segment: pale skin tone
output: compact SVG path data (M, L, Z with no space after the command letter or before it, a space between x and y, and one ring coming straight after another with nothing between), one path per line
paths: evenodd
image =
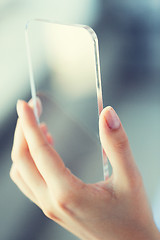
M101 113L99 123L100 139L103 147L111 163L113 170L113 174L108 180L93 184L86 184L71 173L65 166L61 158L54 149L52 137L48 132L47 126L44 124L37 125L31 105L23 101L19 101L17 105L18 119L16 128L12 152L12 160L13 162L10 173L11 178L23 193L32 201L41 208L45 215L83 240L140 240L156 240L160 239L160 235L154 223L152 215L145 192L142 179L131 152L127 136L118 117L113 118L115 111L110 107L105 108Z

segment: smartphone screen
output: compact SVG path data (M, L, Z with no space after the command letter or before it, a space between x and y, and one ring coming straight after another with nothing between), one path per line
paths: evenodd
M30 74L30 80L32 92L32 97L38 96L41 100L43 108L43 112L40 118L40 122L45 122L54 140L54 147L61 156L67 167L69 167L73 173L84 181L89 183L102 180L107 175L107 170L104 171L104 165L107 165L102 156L102 151L99 137L98 128L99 114L103 107L98 49L98 43L96 35L92 29L87 26L75 25L66 25L44 20L33 20L28 23L26 28L27 46Z

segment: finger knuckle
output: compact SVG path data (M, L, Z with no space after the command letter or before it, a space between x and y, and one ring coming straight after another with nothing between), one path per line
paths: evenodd
M128 149L129 144L128 137L126 136L121 139L119 139L119 141L115 143L115 147L117 151L121 152L126 150L127 149Z
M26 158L27 156L28 158L28 151L27 150L17 149L13 149L11 153L11 158L13 162L17 164L22 161L22 159Z
M21 151L18 151L14 149L13 151L12 149L11 156L13 162L17 162L20 157L21 159L22 155Z
M52 203L47 201L48 202L44 201L41 201L40 203L40 207L47 218L48 217L50 219L55 220L57 219L56 212L57 212L55 207L53 203L52 201Z
M68 188L67 186L65 190L59 192L58 196L56 197L56 201L58 208L62 210L64 212L68 213L69 215L73 215L75 209L79 209L80 204L80 195L84 195L86 189L86 183L85 185L82 181L78 181L77 183L77 179L74 178L72 174L70 180L69 178L69 183ZM69 171L65 172L68 173L68 172Z
M18 172L17 174L17 169L16 168L12 166L11 170L10 171L10 177L12 180L13 182L14 180L14 183L17 178Z
M12 149L11 154L11 158L13 162L17 157L17 155L14 149Z
M58 197L56 200L56 205L58 210L67 214L67 215L71 215L69 216L73 215L73 211L76 207L77 209L78 203L76 195L70 192L67 193L63 194L63 195Z
M44 211L43 212L45 215L46 216L51 219L53 219L54 215L52 211L50 210L52 209L46 208L42 210Z
M59 219L53 211L53 210L46 208L48 209L43 210L43 212L45 215L47 217L52 220L57 221L59 221Z

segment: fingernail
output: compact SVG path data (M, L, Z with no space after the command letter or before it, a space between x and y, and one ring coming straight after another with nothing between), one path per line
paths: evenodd
M120 126L120 120L118 116L112 107L108 107L108 109L105 114L105 119L109 128L115 130L119 128Z

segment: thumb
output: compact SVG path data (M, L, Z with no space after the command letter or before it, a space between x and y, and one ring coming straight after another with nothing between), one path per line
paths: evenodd
M138 173L138 171L129 145L128 138L123 128L119 118L115 111L114 111L112 107L109 106L104 109L101 113L99 121L100 141L101 139L102 146L111 164L114 178L116 180L120 183L121 182L127 182L133 179L134 179L134 175Z

